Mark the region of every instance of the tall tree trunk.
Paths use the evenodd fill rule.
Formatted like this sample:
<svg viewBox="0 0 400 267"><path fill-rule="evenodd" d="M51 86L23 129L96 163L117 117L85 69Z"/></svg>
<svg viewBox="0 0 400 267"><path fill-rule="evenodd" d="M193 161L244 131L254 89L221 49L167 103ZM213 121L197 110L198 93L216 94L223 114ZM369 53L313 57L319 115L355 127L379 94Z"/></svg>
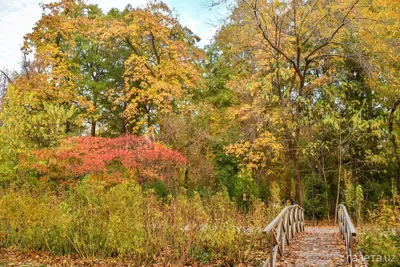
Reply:
<svg viewBox="0 0 400 267"><path fill-rule="evenodd" d="M303 193L303 188L300 173L298 159L297 151L293 153L293 165L295 177L295 184L296 202L297 204L303 207L304 198Z"/></svg>
<svg viewBox="0 0 400 267"><path fill-rule="evenodd" d="M394 121L394 114L400 104L400 99L398 99L394 104L390 111L389 118L389 131L390 139L392 143L396 160L397 166L397 186L399 192L400 190L400 155L398 151L396 138L394 134L393 135Z"/></svg>
<svg viewBox="0 0 400 267"><path fill-rule="evenodd" d="M339 150L338 148L339 152L338 159L339 163L338 170L338 178L337 195L335 212L335 225L337 222L338 213L338 209L340 194L340 186L342 167L342 142L341 135L340 133Z"/></svg>
<svg viewBox="0 0 400 267"><path fill-rule="evenodd" d="M304 197L303 192L303 188L301 179L299 162L298 153L298 139L300 131L300 127L296 127L295 131L295 135L292 139L291 144L291 151L293 166L294 173L295 189L296 196L295 196L297 204L303 207Z"/></svg>
<svg viewBox="0 0 400 267"><path fill-rule="evenodd" d="M330 225L330 211L329 198L328 189L328 185L325 168L325 160L322 147L321 148L320 153L320 157L317 158L318 165L318 169L320 174L323 178L325 187L326 205L327 211L328 225Z"/></svg>
<svg viewBox="0 0 400 267"><path fill-rule="evenodd" d="M400 155L398 155L397 158L397 186L399 193L400 191Z"/></svg>
<svg viewBox="0 0 400 267"><path fill-rule="evenodd" d="M292 176L290 171L291 167L289 166L285 166L285 174L284 189L283 196L285 201L291 199L292 199ZM290 161L291 160L287 161L290 162Z"/></svg>
<svg viewBox="0 0 400 267"><path fill-rule="evenodd" d="M94 137L96 136L96 122L93 116L91 119L91 136Z"/></svg>
<svg viewBox="0 0 400 267"><path fill-rule="evenodd" d="M67 119L66 123L65 132L67 134L71 132L71 124Z"/></svg>
<svg viewBox="0 0 400 267"><path fill-rule="evenodd" d="M312 171L312 225L314 228L315 224L315 200L314 187L315 177L313 169Z"/></svg>
<svg viewBox="0 0 400 267"><path fill-rule="evenodd" d="M292 158L291 151L292 147L290 143L289 141L287 150L285 154L285 159L287 159L283 162L284 166L285 173L284 190L284 194L283 196L285 201L288 200L292 199L292 185L293 181L292 172L292 165L291 167ZM285 136L286 140L290 140L291 137L287 132Z"/></svg>
<svg viewBox="0 0 400 267"><path fill-rule="evenodd" d="M330 209L328 193L328 185L325 171L323 168L323 175L325 187L326 204L327 209L327 213L328 225L330 225L330 210L332 209Z"/></svg>
<svg viewBox="0 0 400 267"><path fill-rule="evenodd" d="M96 136L96 123L97 123L94 116L92 116L91 119L91 136L94 137ZM96 92L93 88L93 102L95 110L97 110L97 104L98 96ZM98 76L92 78L94 79L92 80L96 81L98 80Z"/></svg>

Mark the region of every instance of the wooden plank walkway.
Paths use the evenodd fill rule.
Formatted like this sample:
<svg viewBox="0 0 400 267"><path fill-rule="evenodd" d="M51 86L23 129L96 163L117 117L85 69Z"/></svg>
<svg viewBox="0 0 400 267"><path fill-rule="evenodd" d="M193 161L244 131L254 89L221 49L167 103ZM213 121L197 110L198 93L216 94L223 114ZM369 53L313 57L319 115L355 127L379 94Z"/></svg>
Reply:
<svg viewBox="0 0 400 267"><path fill-rule="evenodd" d="M277 263L276 266L294 267L325 266L347 266L346 261L346 254L344 241L338 230L337 226L333 227L306 227L305 232L298 233L291 244L286 247L284 255Z"/></svg>

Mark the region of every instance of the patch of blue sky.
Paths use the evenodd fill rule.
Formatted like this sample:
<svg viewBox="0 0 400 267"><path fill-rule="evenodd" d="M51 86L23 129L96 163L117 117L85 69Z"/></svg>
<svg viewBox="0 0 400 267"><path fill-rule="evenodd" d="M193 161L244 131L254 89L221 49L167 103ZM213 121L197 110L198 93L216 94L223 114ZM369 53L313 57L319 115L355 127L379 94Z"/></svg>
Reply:
<svg viewBox="0 0 400 267"><path fill-rule="evenodd" d="M26 33L30 32L38 19L40 19L41 11L39 4L42 2L46 3L53 2L52 0L0 0L0 69L16 70L20 69L21 55L20 49L23 42L23 37ZM223 7L218 7L210 8L207 4L206 0L165 0L168 6L176 11L179 16L179 19L182 25L186 26L201 38L200 47L203 47L211 42L217 30L221 20L227 13L227 9ZM105 13L114 7L120 10L124 9L129 4L134 7L146 5L146 0L88 0L89 3L97 4Z"/></svg>

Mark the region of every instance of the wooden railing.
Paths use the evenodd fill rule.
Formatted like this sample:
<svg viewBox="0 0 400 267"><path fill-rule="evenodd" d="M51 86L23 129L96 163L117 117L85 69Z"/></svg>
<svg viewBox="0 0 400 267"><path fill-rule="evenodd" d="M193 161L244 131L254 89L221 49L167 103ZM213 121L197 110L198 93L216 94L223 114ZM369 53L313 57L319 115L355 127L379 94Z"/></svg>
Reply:
<svg viewBox="0 0 400 267"><path fill-rule="evenodd" d="M271 267L275 267L278 254L282 257L284 253L285 247L285 243L290 244L296 233L304 231L304 209L298 205L292 205L284 208L280 213L263 231L269 236L270 252L269 258L264 262L263 267L269 266Z"/></svg>
<svg viewBox="0 0 400 267"><path fill-rule="evenodd" d="M356 234L356 230L353 224L345 206L341 204L339 205L338 214L339 229L345 241L346 248L347 260L353 266L355 266L354 259L354 245Z"/></svg>

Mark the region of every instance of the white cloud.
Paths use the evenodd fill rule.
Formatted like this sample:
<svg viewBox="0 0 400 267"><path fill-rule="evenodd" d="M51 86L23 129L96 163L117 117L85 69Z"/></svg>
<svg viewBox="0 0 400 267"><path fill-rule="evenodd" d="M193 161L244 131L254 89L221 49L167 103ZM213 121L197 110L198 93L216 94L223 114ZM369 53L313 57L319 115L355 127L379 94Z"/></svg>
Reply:
<svg viewBox="0 0 400 267"><path fill-rule="evenodd" d="M31 0L27 1L9 1L1 0L0 4L2 12L0 22L0 68L15 69L19 69L19 63L21 59L21 54L20 49L23 42L23 37L26 33L30 32L35 23L40 17L41 11L39 5L39 1L35 1ZM50 2L45 0L41 2Z"/></svg>
<svg viewBox="0 0 400 267"><path fill-rule="evenodd" d="M214 35L216 31L215 27L212 27L205 22L190 16L187 12L183 12L183 13L179 15L180 21L182 25L187 27L197 35L201 38L199 45L202 46L209 44Z"/></svg>
<svg viewBox="0 0 400 267"><path fill-rule="evenodd" d="M41 9L38 3L47 3L54 2L51 0L0 0L0 69L18 70L22 55L20 50L23 43L23 36L31 31L35 24L41 18ZM136 0L133 5L131 0L116 0L112 1L108 0L98 0L89 2L97 4L105 12L114 7L121 9L125 8L129 3L133 6L141 6L145 4L147 0Z"/></svg>
<svg viewBox="0 0 400 267"><path fill-rule="evenodd" d="M21 59L21 47L23 43L23 36L31 31L36 22L40 19L41 13L40 2L47 3L52 2L52 0L0 0L0 69L18 70ZM202 21L192 16L186 11L181 12L177 6L178 13L181 13L180 18L182 25L186 26L202 38L200 45L202 46L209 43L216 30L206 24L206 21ZM120 10L130 3L133 7L146 5L147 0L138 0L134 1L130 0L89 0L90 3L97 4L105 13L114 6ZM167 0L166 3L171 3L173 0Z"/></svg>

